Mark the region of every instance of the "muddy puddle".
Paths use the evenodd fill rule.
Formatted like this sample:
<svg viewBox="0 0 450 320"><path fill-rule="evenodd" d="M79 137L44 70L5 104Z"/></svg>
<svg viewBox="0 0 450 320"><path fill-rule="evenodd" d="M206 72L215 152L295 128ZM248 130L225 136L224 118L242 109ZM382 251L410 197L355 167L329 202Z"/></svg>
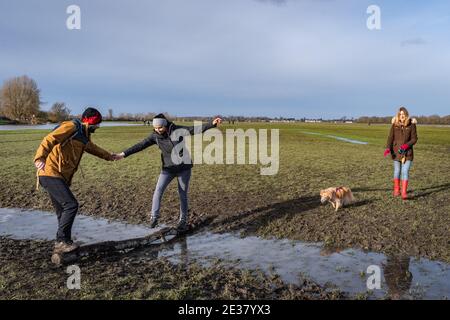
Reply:
<svg viewBox="0 0 450 320"><path fill-rule="evenodd" d="M342 137L331 135L324 134L313 132L302 131L302 133L313 135L317 135L335 139L340 141L349 142L349 143L365 145L369 143L368 142Z"/></svg>
<svg viewBox="0 0 450 320"><path fill-rule="evenodd" d="M380 270L380 289L369 290L369 298L382 298L388 296L406 299L441 299L450 297L450 264L421 258L387 256L383 254L352 249L337 251L324 249L320 243L305 243L298 241L263 239L256 237L241 238L238 234L217 234L204 231L183 238L174 244L165 246L157 251L151 248L128 253L134 259L139 259L144 263L151 258L164 257L179 265L194 260L206 267L218 260L224 265L247 269L259 269L269 274L278 274L285 283L300 284L303 278L310 279L321 285L339 289L353 296L367 292L367 282L373 271L367 270L369 266ZM56 232L56 216L48 212L5 208L0 210L0 235L16 239L53 240ZM121 240L145 236L155 231L143 225L134 225L117 222L111 222L105 219L79 215L75 221L73 232L74 240L86 244L110 240Z"/></svg>

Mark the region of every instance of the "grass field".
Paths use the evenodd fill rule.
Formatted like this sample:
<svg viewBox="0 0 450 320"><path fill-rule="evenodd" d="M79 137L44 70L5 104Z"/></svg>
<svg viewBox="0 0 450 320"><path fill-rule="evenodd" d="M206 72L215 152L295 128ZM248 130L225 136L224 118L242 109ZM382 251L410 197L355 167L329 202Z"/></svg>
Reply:
<svg viewBox="0 0 450 320"><path fill-rule="evenodd" d="M215 231L242 230L247 234L312 241L322 241L333 247L357 247L369 250L399 253L450 261L449 229L450 223L450 127L418 126L419 140L415 148L415 158L410 174L411 201L391 197L392 177L392 161L382 156L389 127L385 125L345 124L274 124L244 123L234 126L222 126L223 131L227 128L280 128L280 168L278 174L271 176L259 175L259 165L198 165L194 166L190 189L190 201L191 215L205 214L216 216L210 228ZM81 163L83 176L79 170L74 179L72 189L79 200L82 213L137 223L148 222L152 194L160 171L159 151L156 146L118 162L107 162L86 154ZM44 190L35 191L35 172L32 162L34 152L47 131L38 130L0 131L1 160L0 165L0 207L52 209ZM107 127L99 129L93 137L94 142L110 151L119 152L149 135L149 127ZM330 205L320 205L319 190L327 186L348 185L354 192L357 203L335 214ZM162 220L167 223L177 220L179 204L176 183L171 183L163 199ZM354 144L319 135L312 135L304 132L312 132L349 138L368 142L367 146Z"/></svg>
<svg viewBox="0 0 450 320"><path fill-rule="evenodd" d="M214 218L208 228L214 232L243 231L243 236L248 235L322 242L332 250L353 247L390 254L415 256L450 262L450 127L418 126L419 141L415 148L415 158L410 174L411 200L405 201L391 196L393 161L383 158L384 145L389 129L388 125L278 124L245 123L234 126L223 126L222 130L229 128L280 128L280 166L278 174L271 176L260 176L260 165L198 165L194 166L190 189L190 216L206 215ZM113 257L101 262L82 262L84 285L80 292L69 292L65 287L66 272L50 266L49 257L52 244L47 242L23 241L0 238L0 255L3 262L0 266L0 286L3 298L60 298L87 299L91 298L208 299L332 299L344 297L338 292L328 292L313 283L306 282L300 287L286 286L276 279L244 271L216 266L205 268L192 263L184 268L159 259L145 265L125 257ZM81 213L134 223L148 223L152 195L160 170L159 151L156 146L118 162L107 162L86 154L81 162L82 174L79 170L74 179L72 189L79 201ZM0 131L1 162L0 167L0 207L15 207L53 210L44 190L35 191L35 172L32 161L37 146L48 131L38 130ZM149 127L137 126L133 127L107 127L99 129L93 137L94 142L110 151L119 152L149 135ZM330 205L320 205L319 189L346 184L352 189L357 200L355 204L336 213ZM176 223L179 204L176 183L172 182L164 196L161 217L163 223ZM331 135L369 142L365 146L337 140L324 135Z"/></svg>

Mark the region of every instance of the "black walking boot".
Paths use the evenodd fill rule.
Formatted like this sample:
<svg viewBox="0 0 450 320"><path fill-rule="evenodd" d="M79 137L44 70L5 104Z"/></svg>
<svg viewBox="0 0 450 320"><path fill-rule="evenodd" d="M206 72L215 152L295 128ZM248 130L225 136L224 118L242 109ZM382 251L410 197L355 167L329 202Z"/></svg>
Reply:
<svg viewBox="0 0 450 320"><path fill-rule="evenodd" d="M155 228L158 224L158 218L151 217L150 222L150 228Z"/></svg>
<svg viewBox="0 0 450 320"><path fill-rule="evenodd" d="M176 231L182 232L187 231L188 227L187 222L184 220L180 220L177 225L176 229L178 230Z"/></svg>

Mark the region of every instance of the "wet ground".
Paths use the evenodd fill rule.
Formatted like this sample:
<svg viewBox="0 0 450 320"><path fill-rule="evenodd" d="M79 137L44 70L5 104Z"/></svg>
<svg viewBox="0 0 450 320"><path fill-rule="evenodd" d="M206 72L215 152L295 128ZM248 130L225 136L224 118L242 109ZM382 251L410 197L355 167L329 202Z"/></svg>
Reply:
<svg viewBox="0 0 450 320"><path fill-rule="evenodd" d="M141 263L150 263L157 258L166 259L176 265L186 265L193 261L204 267L209 268L219 261L223 266L246 270L262 270L266 275L277 274L284 283L300 286L310 280L324 287L337 289L354 297L366 293L368 277L367 268L371 266L379 266L381 273L381 289L370 290L369 298L379 298L390 297L408 299L440 299L450 297L450 265L442 262L402 256L387 256L383 254L352 249L340 250L325 249L321 243L308 243L297 241L278 239L263 239L255 236L241 237L238 232L217 234L205 230L180 239L175 245L156 250L152 248L129 253L127 257ZM0 210L0 236L20 240L53 240L56 228L56 216L47 212L5 208ZM84 244L94 243L109 240L121 240L145 236L155 231L144 226L112 222L105 219L79 215L75 222L73 232L74 239Z"/></svg>
<svg viewBox="0 0 450 320"><path fill-rule="evenodd" d="M368 142L352 139L347 138L333 135L328 135L314 132L310 132L302 131L302 133L313 135L323 136L341 141L347 142L355 144L360 144L364 145L368 144Z"/></svg>
<svg viewBox="0 0 450 320"><path fill-rule="evenodd" d="M274 176L261 176L257 165L196 165L193 169L189 195L190 217L204 216L215 219L208 227L215 233L244 231L245 235L312 242L322 242L329 246L355 248L388 254L412 256L450 263L449 237L450 223L450 165L448 147L450 143L448 129L421 127L417 152L410 174L409 194L411 199L406 202L392 196L392 161L382 157L389 126L345 125L295 125L282 126L280 134L280 172ZM119 162L105 162L89 155L83 157L80 170L75 174L72 189L80 205L80 212L87 215L136 224L148 221L152 197L160 171L160 151L153 147ZM6 152L4 161L0 165L0 207L35 209L53 211L48 195L43 189L36 191L35 169L30 160L45 133L42 129L0 133L0 143ZM95 142L107 150L119 152L148 136L150 128L143 126L104 128L95 134ZM321 205L319 190L338 185L348 186L352 190L357 202L335 213L329 204ZM179 214L179 198L175 181L167 188L161 208L161 223L175 224ZM304 134L303 131L312 132L366 142L367 145L356 144L318 135ZM279 125L245 124L243 128L275 128Z"/></svg>

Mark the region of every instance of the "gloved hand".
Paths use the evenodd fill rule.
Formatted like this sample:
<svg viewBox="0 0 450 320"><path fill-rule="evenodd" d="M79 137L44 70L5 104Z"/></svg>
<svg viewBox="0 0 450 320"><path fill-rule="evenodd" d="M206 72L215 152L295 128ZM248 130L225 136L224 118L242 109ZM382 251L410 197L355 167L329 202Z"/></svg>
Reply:
<svg viewBox="0 0 450 320"><path fill-rule="evenodd" d="M391 152L390 148L387 148L384 152L384 157L385 157L391 153Z"/></svg>
<svg viewBox="0 0 450 320"><path fill-rule="evenodd" d="M399 149L398 152L401 154L407 153L405 152L411 147L407 144L403 144Z"/></svg>

